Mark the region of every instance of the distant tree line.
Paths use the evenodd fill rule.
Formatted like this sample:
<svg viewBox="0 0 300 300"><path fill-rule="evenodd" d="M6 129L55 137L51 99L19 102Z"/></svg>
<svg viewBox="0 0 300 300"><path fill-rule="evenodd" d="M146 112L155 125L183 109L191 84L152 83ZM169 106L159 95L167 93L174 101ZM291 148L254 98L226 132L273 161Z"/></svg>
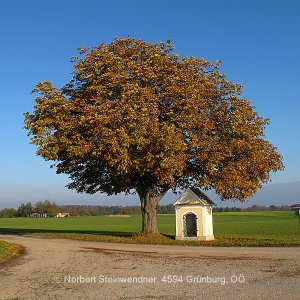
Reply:
<svg viewBox="0 0 300 300"><path fill-rule="evenodd" d="M39 201L33 206L31 202L23 203L16 209L12 208L5 208L0 211L0 218L25 217L40 217L44 216L51 217L55 217L59 213L69 213L70 216L87 216L110 215L136 215L141 213L140 206L104 206L82 205L64 205L58 206L55 202L51 202L48 200L43 201ZM170 205L159 206L157 207L158 214L170 214L175 213L173 205L169 204Z"/></svg>
<svg viewBox="0 0 300 300"><path fill-rule="evenodd" d="M31 204L31 202L23 203L16 209L12 208L5 208L0 211L0 217L4 218L21 217L32 217L37 216L35 217L44 216L53 217L57 215L57 214L60 210L59 206L54 202L48 201L50 200L46 200L44 201L39 201L34 205Z"/></svg>
<svg viewBox="0 0 300 300"><path fill-rule="evenodd" d="M287 211L291 210L291 206L286 205L280 206L270 205L272 206L255 205L251 205L253 206L245 208L229 207L216 207L212 210L214 211L217 212L243 212L262 211Z"/></svg>
<svg viewBox="0 0 300 300"><path fill-rule="evenodd" d="M141 210L140 206L103 206L83 205L64 205L59 207L61 212L68 212L72 217L77 215L82 216L87 216L110 215L134 215L141 214ZM157 206L157 214L171 214L175 213L174 205L170 204L169 205Z"/></svg>
<svg viewBox="0 0 300 300"><path fill-rule="evenodd" d="M69 216L88 216L111 215L134 215L141 214L140 206L110 206L78 205L58 205L52 201L47 200L43 201L39 201L33 205L29 202L21 204L17 209L11 208L5 208L0 211L0 218L25 217L42 217L40 216L55 217L59 213L69 213ZM278 206L270 205L272 206L253 205L247 208L227 207L217 207L213 208L213 212L230 212L253 211L286 211L291 210L291 206L283 205L285 206ZM158 214L174 214L175 212L173 204L169 204L167 205L158 205L157 210Z"/></svg>

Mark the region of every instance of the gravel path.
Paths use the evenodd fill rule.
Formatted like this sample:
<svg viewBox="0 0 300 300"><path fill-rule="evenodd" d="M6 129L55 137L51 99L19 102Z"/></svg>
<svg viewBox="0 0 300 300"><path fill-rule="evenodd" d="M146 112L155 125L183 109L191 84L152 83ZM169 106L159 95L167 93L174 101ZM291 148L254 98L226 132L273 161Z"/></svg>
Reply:
<svg viewBox="0 0 300 300"><path fill-rule="evenodd" d="M167 246L120 244L52 239L7 235L0 235L0 239L21 244L26 247L26 254L2 266L0 270L0 299L107 299L111 300L118 299L230 299L299 299L300 283L300 248L235 248Z"/></svg>

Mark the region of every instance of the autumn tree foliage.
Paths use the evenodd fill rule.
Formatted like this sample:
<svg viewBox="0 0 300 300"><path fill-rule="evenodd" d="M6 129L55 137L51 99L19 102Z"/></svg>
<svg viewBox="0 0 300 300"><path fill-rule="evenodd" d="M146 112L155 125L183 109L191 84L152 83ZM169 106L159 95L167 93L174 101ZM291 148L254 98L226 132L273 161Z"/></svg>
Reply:
<svg viewBox="0 0 300 300"><path fill-rule="evenodd" d="M142 228L144 232L157 233L156 218L156 206L168 190L182 189L189 186L215 190L224 199L231 199L243 201L270 179L269 174L283 168L281 156L273 145L264 138L264 131L268 121L257 114L248 99L242 99L242 85L231 83L219 70L219 62L213 64L201 58L190 57L182 58L173 53L173 46L171 42L154 44L131 38L118 38L108 45L102 44L90 50L80 48L80 56L73 59L74 65L73 79L58 90L48 81L38 83L34 92L38 93L33 113L25 113L25 125L31 137L31 142L37 146L37 154L47 160L54 161L58 173L69 174L70 182L68 188L87 193L103 192L110 195L122 192L139 194L143 219Z"/></svg>

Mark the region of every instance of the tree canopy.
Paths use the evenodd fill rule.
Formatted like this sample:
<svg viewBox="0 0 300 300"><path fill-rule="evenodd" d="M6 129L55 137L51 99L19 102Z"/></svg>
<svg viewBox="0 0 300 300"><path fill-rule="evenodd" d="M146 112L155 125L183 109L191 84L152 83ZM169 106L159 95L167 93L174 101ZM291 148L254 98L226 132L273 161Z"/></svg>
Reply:
<svg viewBox="0 0 300 300"><path fill-rule="evenodd" d="M47 160L54 161L58 173L69 174L70 182L68 188L87 193L104 192L108 194L137 192L141 198L142 209L149 205L154 209L161 198L169 189L185 188L189 186L215 190L224 199L233 199L242 201L251 196L265 183L270 180L270 172L283 169L282 158L273 145L265 139L264 130L269 121L258 115L249 100L242 98L242 85L229 82L219 70L219 62L211 63L201 58L190 57L182 58L173 52L171 41L153 44L131 38L118 38L108 45L101 44L90 50L81 47L79 57L73 58L74 72L72 80L61 88L56 88L48 81L38 83L34 91L38 94L33 114L25 113L25 126L29 131L32 143L38 147L37 154Z"/></svg>

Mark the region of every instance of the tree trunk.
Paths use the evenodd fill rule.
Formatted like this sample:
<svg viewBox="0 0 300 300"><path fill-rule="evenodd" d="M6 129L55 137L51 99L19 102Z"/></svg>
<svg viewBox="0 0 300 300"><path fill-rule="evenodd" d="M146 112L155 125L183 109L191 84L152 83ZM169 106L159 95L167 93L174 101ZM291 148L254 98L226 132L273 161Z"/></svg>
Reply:
<svg viewBox="0 0 300 300"><path fill-rule="evenodd" d="M138 193L140 197L141 204L142 220L142 231L143 233L152 234L157 234L158 232L156 215L157 211L157 206L162 197L166 194L164 193L157 195L155 194L155 190L152 188L142 188L144 189L138 191Z"/></svg>
<svg viewBox="0 0 300 300"><path fill-rule="evenodd" d="M146 233L150 233L154 234L158 233L157 224L156 214L157 210L157 204L154 198L147 197L139 199L141 200L142 224L142 232Z"/></svg>

